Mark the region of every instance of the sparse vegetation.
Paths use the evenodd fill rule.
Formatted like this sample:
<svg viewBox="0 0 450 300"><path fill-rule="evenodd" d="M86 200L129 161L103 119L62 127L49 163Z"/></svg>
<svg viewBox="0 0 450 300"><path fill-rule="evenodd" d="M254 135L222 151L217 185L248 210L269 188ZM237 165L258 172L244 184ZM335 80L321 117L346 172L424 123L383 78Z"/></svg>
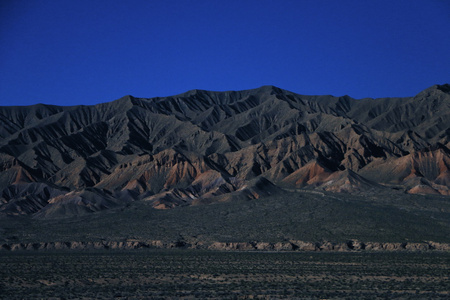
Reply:
<svg viewBox="0 0 450 300"><path fill-rule="evenodd" d="M170 297L193 298L220 297L231 298L269 297L274 298L347 298L372 299L377 298L440 299L448 299L450 288L450 253L435 252L431 253L286 253L212 252L185 250L147 250L130 252L122 251L68 252L36 252L18 253L4 252L0 254L0 275L2 279L0 297L7 299L36 298L142 298L165 298Z"/></svg>

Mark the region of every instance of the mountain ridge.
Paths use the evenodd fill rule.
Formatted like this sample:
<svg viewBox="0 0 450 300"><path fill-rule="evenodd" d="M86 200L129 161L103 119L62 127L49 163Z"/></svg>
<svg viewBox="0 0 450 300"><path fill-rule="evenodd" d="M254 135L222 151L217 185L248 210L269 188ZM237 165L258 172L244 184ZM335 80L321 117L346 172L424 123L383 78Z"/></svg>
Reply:
<svg viewBox="0 0 450 300"><path fill-rule="evenodd" d="M241 91L213 92L202 90L193 90L171 97L139 98L128 95L112 102L88 106L59 106L39 104L25 107L0 107L0 213L11 215L31 215L37 218L49 218L70 215L122 206L137 200L149 201L156 208L163 208L226 201L238 198L254 199L271 192L275 188L303 188L352 193L396 187L396 192L450 195L450 84L432 86L413 97L372 99L368 98L357 100L347 96L305 96L270 86ZM70 212L74 203L84 208ZM36 184L41 184L41 191L36 194Z"/></svg>

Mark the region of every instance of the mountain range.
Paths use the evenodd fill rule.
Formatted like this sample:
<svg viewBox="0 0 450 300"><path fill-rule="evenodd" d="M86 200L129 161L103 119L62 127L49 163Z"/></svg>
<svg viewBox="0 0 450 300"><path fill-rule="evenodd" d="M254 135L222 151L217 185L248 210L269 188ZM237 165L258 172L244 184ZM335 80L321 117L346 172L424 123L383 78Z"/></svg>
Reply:
<svg viewBox="0 0 450 300"><path fill-rule="evenodd" d="M450 84L432 86L413 97L370 99L354 99L349 96L305 96L272 86L242 91L218 92L195 90L171 97L141 98L126 96L115 101L91 106L58 106L39 104L31 106L0 106L0 214L7 216L30 216L36 219L62 218L127 206L136 201L143 201L156 210L269 197L286 191L333 192L355 195L418 194L450 196Z"/></svg>

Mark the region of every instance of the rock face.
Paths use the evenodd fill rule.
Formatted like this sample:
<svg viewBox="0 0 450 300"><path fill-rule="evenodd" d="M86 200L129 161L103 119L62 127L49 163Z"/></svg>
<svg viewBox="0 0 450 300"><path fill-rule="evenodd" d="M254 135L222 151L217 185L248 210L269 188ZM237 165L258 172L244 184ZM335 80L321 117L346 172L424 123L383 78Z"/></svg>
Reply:
<svg viewBox="0 0 450 300"><path fill-rule="evenodd" d="M276 193L279 188L311 188L336 192L361 193L394 187L409 193L450 195L450 84L431 86L414 97L355 100L347 96L303 96L271 86L251 90L232 92L215 92L196 90L172 97L146 99L127 96L113 102L90 106L61 107L40 104L26 107L0 107L0 212L9 215L32 215L37 218L53 218L102 210L125 205L131 201L140 199L148 201L157 209L166 209L182 205L196 205L239 198L255 198Z"/></svg>

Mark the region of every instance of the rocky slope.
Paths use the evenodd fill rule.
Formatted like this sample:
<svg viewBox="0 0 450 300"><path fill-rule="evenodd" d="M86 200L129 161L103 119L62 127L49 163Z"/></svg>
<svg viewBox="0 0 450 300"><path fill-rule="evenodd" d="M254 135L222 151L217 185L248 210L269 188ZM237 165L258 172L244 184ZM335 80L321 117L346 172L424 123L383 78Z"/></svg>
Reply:
<svg viewBox="0 0 450 300"><path fill-rule="evenodd" d="M271 86L246 91L216 92L196 90L172 97L146 99L127 96L113 102L90 106L61 107L40 104L26 107L0 107L0 213L8 215L31 215L36 218L52 218L76 215L124 206L135 200L146 200L156 209L164 209L187 205L195 205L246 198L253 199L273 194L282 189L314 189L337 192L368 193L392 188L407 193L450 195L450 84L432 86L414 97L355 100L348 96L341 97L300 95Z"/></svg>

